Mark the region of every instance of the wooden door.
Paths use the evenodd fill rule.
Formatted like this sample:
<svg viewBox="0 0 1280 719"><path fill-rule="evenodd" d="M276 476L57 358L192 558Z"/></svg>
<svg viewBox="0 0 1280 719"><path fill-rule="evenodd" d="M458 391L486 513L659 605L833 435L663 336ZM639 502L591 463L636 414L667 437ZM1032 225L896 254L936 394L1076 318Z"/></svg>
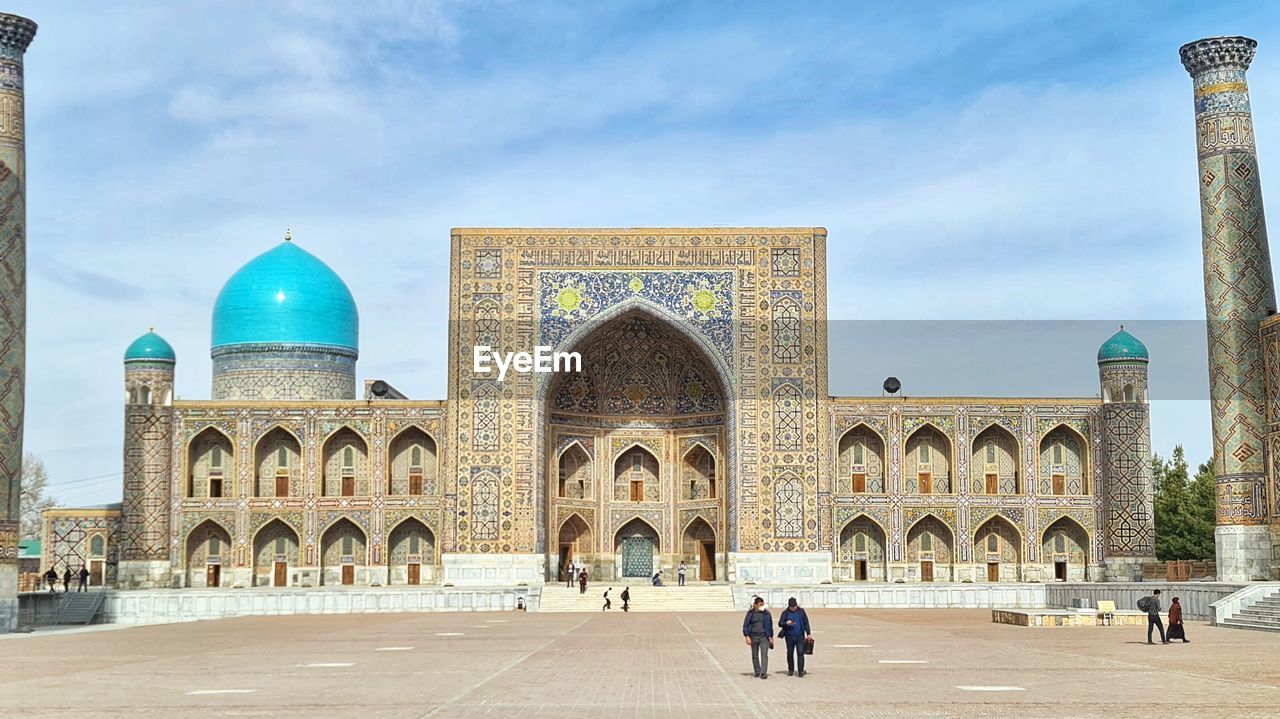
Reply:
<svg viewBox="0 0 1280 719"><path fill-rule="evenodd" d="M989 562L987 565L987 580L990 582L999 582L999 563L993 562Z"/></svg>
<svg viewBox="0 0 1280 719"><path fill-rule="evenodd" d="M852 491L855 493L866 493L866 474L863 472L856 472L852 474Z"/></svg>
<svg viewBox="0 0 1280 719"><path fill-rule="evenodd" d="M409 475L409 495L423 495L423 478L421 474L415 473Z"/></svg>
<svg viewBox="0 0 1280 719"><path fill-rule="evenodd" d="M923 494L932 494L932 477L931 473L919 473L918 478L918 493Z"/></svg>
<svg viewBox="0 0 1280 719"><path fill-rule="evenodd" d="M103 574L104 564L103 560L98 559L90 560L90 574L89 581L91 586L102 586L104 582L104 578Z"/></svg>
<svg viewBox="0 0 1280 719"><path fill-rule="evenodd" d="M277 475L275 482L275 497L287 497L289 494L289 477L286 475Z"/></svg>
<svg viewBox="0 0 1280 719"><path fill-rule="evenodd" d="M699 579L702 581L714 581L715 577L715 553L714 542L699 542L700 558L700 564Z"/></svg>
<svg viewBox="0 0 1280 719"><path fill-rule="evenodd" d="M986 494L991 495L999 494L998 481L998 475L994 473L987 473L985 476L985 484Z"/></svg>
<svg viewBox="0 0 1280 719"><path fill-rule="evenodd" d="M341 484L341 495L349 497L355 495L355 480L354 476L343 476Z"/></svg>
<svg viewBox="0 0 1280 719"><path fill-rule="evenodd" d="M420 569L421 565L417 563L410 563L407 568L408 569L407 580L407 584L416 586L420 584Z"/></svg>
<svg viewBox="0 0 1280 719"><path fill-rule="evenodd" d="M1058 474L1054 474L1052 477L1052 493L1055 495L1065 495L1065 479L1064 475Z"/></svg>
<svg viewBox="0 0 1280 719"><path fill-rule="evenodd" d="M220 586L220 565L215 564L207 565L206 580L206 587L215 588Z"/></svg>
<svg viewBox="0 0 1280 719"><path fill-rule="evenodd" d="M342 565L341 572L341 584L345 586L349 586L354 584L354 565Z"/></svg>
<svg viewBox="0 0 1280 719"><path fill-rule="evenodd" d="M634 480L630 482L630 501L635 502L639 502L644 501L644 492L643 481Z"/></svg>
<svg viewBox="0 0 1280 719"><path fill-rule="evenodd" d="M288 586L288 566L286 562L278 561L274 563L273 580L272 586L279 587L283 587Z"/></svg>
<svg viewBox="0 0 1280 719"><path fill-rule="evenodd" d="M866 581L868 578L868 573L867 560L855 560L855 579L862 581Z"/></svg>
<svg viewBox="0 0 1280 719"><path fill-rule="evenodd" d="M931 561L922 561L920 566L921 576L921 582L930 582L934 581L933 562Z"/></svg>

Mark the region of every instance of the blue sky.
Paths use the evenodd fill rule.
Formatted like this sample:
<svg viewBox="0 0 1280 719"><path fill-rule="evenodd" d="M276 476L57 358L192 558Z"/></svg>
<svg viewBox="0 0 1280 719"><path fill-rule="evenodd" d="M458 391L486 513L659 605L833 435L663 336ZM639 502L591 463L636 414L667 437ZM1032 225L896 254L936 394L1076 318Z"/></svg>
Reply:
<svg viewBox="0 0 1280 719"><path fill-rule="evenodd" d="M448 229L453 226L820 225L829 228L830 315L840 320L1097 320L1079 343L1052 349L1085 393L1097 392L1092 354L1117 320L1161 338L1165 321L1203 319L1190 81L1177 60L1178 45L1211 34L1247 34L1262 43L1250 77L1264 182L1280 182L1280 13L1264 3L935 3L890 4L305 2L62 3L10 1L9 8L41 24L27 59L30 303L27 447L46 460L57 497L68 504L113 501L119 496L123 348L152 324L177 348L179 397L209 396L209 314L219 287L237 267L280 240L284 228L343 275L359 302L362 318L360 376L384 377L413 397L444 397ZM1162 395L1159 366L1202 367L1204 345L1194 329L1153 348L1153 396L1154 437L1157 452L1183 442L1193 463L1210 452L1207 406L1194 379ZM948 367L954 347L941 340L907 353L919 362L906 386L979 394L992 373L981 365ZM885 368L834 363L833 391L874 393ZM1024 371L1018 390L1034 389L1037 346L1014 338ZM1052 394L1064 378L1054 375L1036 393Z"/></svg>

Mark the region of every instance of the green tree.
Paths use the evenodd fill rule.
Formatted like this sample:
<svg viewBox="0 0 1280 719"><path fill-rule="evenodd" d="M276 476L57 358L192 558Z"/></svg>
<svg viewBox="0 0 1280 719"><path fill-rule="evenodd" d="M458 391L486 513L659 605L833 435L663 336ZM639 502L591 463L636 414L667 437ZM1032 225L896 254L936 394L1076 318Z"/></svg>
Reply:
<svg viewBox="0 0 1280 719"><path fill-rule="evenodd" d="M1214 557L1215 488L1212 462L1200 465L1193 481L1189 476L1189 470L1182 447L1177 445L1170 460L1164 460L1156 454L1152 458L1155 525L1156 534L1155 545L1157 559L1164 561L1175 560L1210 559Z"/></svg>

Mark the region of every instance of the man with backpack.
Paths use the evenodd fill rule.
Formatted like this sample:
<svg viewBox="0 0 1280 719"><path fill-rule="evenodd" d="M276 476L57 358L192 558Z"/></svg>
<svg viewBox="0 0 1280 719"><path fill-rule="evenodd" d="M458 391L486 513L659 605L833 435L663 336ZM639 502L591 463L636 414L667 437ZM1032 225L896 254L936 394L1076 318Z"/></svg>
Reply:
<svg viewBox="0 0 1280 719"><path fill-rule="evenodd" d="M1161 638L1161 644L1169 644L1160 615L1161 606L1159 597L1162 591L1156 588L1151 596L1140 598L1137 603L1137 608L1147 613L1148 621L1148 644L1155 644L1152 640L1152 628L1158 628Z"/></svg>
<svg viewBox="0 0 1280 719"><path fill-rule="evenodd" d="M611 601L610 597L611 587L604 592L603 596L604 600L604 604L601 611L606 611L611 608Z"/></svg>

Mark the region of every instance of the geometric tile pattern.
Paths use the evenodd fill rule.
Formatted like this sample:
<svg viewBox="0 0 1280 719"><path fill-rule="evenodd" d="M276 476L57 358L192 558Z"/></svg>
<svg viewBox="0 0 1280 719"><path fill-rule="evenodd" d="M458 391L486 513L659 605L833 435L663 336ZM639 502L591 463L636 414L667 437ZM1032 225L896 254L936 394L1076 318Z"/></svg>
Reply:
<svg viewBox="0 0 1280 719"><path fill-rule="evenodd" d="M26 298L26 198L23 55L35 35L36 24L27 19L7 14L0 17L0 565L6 573L16 571L20 488L22 476L25 362ZM0 629L9 629L10 617L0 615ZM0 598L0 603L12 600L11 596Z"/></svg>
<svg viewBox="0 0 1280 719"><path fill-rule="evenodd" d="M1259 322L1277 310L1260 185L1246 75L1256 47L1254 40L1238 38L1216 38L1190 43L1181 49L1182 62L1193 78L1199 169L1210 388L1219 525L1249 525L1265 523L1268 511L1263 496L1265 477L1266 388Z"/></svg>

